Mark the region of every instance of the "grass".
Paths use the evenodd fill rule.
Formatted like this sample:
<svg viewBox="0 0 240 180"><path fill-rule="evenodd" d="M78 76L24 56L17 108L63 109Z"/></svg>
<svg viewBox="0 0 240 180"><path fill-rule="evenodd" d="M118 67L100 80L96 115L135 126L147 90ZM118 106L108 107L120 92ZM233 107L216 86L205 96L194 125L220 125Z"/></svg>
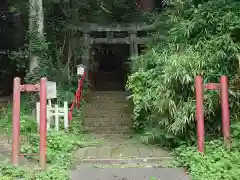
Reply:
<svg viewBox="0 0 240 180"><path fill-rule="evenodd" d="M83 148L101 143L97 140L91 135L82 134L81 122L83 118L82 110L80 110L75 118L70 125L69 132L62 131L56 132L52 131L48 132L47 137L47 171L40 171L38 166L38 161L39 157L35 156L25 156L25 160L28 162L26 166L17 167L12 166L9 162L10 157L6 157L8 161L0 162L0 173L1 179L6 179L23 178L26 180L39 180L58 179L65 180L69 179L69 167L72 162L71 157L75 150L79 148ZM24 137L25 140L21 142L21 147L20 149L21 153L31 154L34 153L39 153L39 136L37 132L37 124L27 112L22 110L20 118L21 126L21 137ZM0 116L1 122L0 126L1 132L1 137L0 141L7 143L7 137L11 136L12 132L11 107L10 107ZM7 145L11 147L10 143L5 145ZM32 167L34 164L34 168Z"/></svg>
<svg viewBox="0 0 240 180"><path fill-rule="evenodd" d="M207 151L203 154L198 152L196 147L181 146L181 147L177 149L175 154L177 158L176 165L181 167L185 167L187 169L192 180L238 180L240 176L240 155L239 146L234 146L230 149L224 148L222 140L215 140L213 141L207 142L205 147ZM235 142L238 140L234 140Z"/></svg>

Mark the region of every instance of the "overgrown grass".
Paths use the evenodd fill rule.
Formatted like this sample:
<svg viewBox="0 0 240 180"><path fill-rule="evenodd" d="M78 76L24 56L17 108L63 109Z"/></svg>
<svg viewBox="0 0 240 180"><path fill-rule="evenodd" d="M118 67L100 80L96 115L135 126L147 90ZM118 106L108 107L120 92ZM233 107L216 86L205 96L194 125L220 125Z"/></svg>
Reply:
<svg viewBox="0 0 240 180"><path fill-rule="evenodd" d="M1 177L7 179L20 178L24 178L27 180L37 179L41 180L52 179L59 179L64 180L69 179L69 173L68 168L71 163L71 155L77 148L81 148L100 143L94 137L90 135L86 135L82 134L82 127L83 113L82 108L80 111L76 112L74 118L70 124L69 132L61 131L57 132L53 131L49 131L47 135L47 171L39 171L39 169L35 169L17 168L10 165L6 162L1 162L0 168L1 174L0 172ZM37 132L37 125L36 121L29 115L29 111L24 110L24 104L21 113L20 119L21 125L21 136L24 140L21 144L21 153L30 154L39 153L39 135ZM12 134L12 111L10 105L7 111L1 117L1 121L0 128L3 129L5 134L9 136ZM35 156L24 156L31 162L39 163L38 162L39 157Z"/></svg>
<svg viewBox="0 0 240 180"><path fill-rule="evenodd" d="M175 154L177 158L177 165L181 167L185 167L188 171L190 175L192 180L238 180L240 176L240 154L239 147L240 146L236 145L237 141L238 140L234 140L236 146L233 146L231 149L228 149L223 146L223 142L220 140L211 141L206 143L206 152L203 154L198 152L196 146L194 147L182 146L177 149L176 150Z"/></svg>
<svg viewBox="0 0 240 180"><path fill-rule="evenodd" d="M60 166L54 165L56 166L51 167L46 171L35 171L27 169L20 167L17 168L7 163L1 163L0 166L0 173L1 179L6 180L18 179L31 180L47 180L51 179L62 180L67 180L71 179L69 177L67 168Z"/></svg>

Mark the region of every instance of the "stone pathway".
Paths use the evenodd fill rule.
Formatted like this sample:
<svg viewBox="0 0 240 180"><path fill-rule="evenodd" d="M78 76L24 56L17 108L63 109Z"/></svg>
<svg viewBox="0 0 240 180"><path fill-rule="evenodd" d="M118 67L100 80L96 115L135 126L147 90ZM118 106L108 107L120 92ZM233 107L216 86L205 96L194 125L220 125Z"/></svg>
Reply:
<svg viewBox="0 0 240 180"><path fill-rule="evenodd" d="M12 101L12 96L9 96L5 97L0 97L0 113L2 110L6 110L4 109L6 108L8 103Z"/></svg>
<svg viewBox="0 0 240 180"><path fill-rule="evenodd" d="M92 147L82 148L77 150L73 157L74 163L74 167L72 168L71 177L72 180L84 179L91 180L189 180L189 179L183 168L165 168L172 159L171 155L168 151L163 149L158 146L146 146L141 143L138 139L133 136L119 135L97 135L97 139L103 142L102 145Z"/></svg>
<svg viewBox="0 0 240 180"><path fill-rule="evenodd" d="M151 161L152 159L156 160L163 159L171 159L171 158L168 152L159 148L151 146L147 147L148 146L143 146L139 147L135 146L117 146L113 147L107 146L102 146L98 147L91 147L83 148L79 149L76 153L76 157L83 162L97 162L95 163L101 162L105 162L112 163L120 161L118 160L130 159L134 159L138 161L147 161L147 160Z"/></svg>
<svg viewBox="0 0 240 180"><path fill-rule="evenodd" d="M186 174L183 169L173 168L127 168L125 169L81 169L76 171L71 174L71 179L74 180L84 179L85 180L190 180L190 179Z"/></svg>
<svg viewBox="0 0 240 180"><path fill-rule="evenodd" d="M129 164L150 163L162 161L168 161L172 159L172 158L169 152L163 149L158 146L147 146L143 145L140 141L134 138L126 138L129 136L119 135L112 135L114 136L109 135L103 136L105 135L100 135L96 137L103 142L103 145L100 145L92 147L81 148L77 150L73 157L74 164L91 163L102 164Z"/></svg>
<svg viewBox="0 0 240 180"><path fill-rule="evenodd" d="M128 93L121 91L92 91L84 98L88 103L84 111L85 111L84 124L86 132L94 133L99 134L104 133L102 134L111 133L117 134L126 133L132 133L132 126L131 115L132 111L130 106L130 102L126 100Z"/></svg>

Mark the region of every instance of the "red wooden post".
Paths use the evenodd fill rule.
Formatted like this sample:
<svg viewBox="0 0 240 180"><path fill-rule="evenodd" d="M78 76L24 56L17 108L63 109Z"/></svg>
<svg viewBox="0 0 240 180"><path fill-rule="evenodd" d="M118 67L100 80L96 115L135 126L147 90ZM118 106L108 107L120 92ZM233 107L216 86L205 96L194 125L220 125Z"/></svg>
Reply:
<svg viewBox="0 0 240 180"><path fill-rule="evenodd" d="M78 79L78 88L76 94L76 104L78 110L80 107L80 92L82 80L82 77Z"/></svg>
<svg viewBox="0 0 240 180"><path fill-rule="evenodd" d="M221 102L222 120L222 127L224 139L225 145L229 145L230 143L230 115L229 110L228 93L228 78L225 76L221 76L220 81L220 94Z"/></svg>
<svg viewBox="0 0 240 180"><path fill-rule="evenodd" d="M20 137L20 80L21 82L20 78L16 77L15 79L14 77L13 92L13 102L12 119L12 163L13 165L17 165L18 164L19 156Z"/></svg>
<svg viewBox="0 0 240 180"><path fill-rule="evenodd" d="M78 84L78 89L76 93L77 100L76 105L78 110L80 107L80 103L82 96L83 93L82 92L84 84L84 80L86 75L86 72L84 72L83 76L79 79Z"/></svg>
<svg viewBox="0 0 240 180"><path fill-rule="evenodd" d="M40 83L40 143L39 147L40 155L40 167L43 169L45 169L46 161L46 134L47 130L46 117L46 89L47 79L45 78L41 78Z"/></svg>
<svg viewBox="0 0 240 180"><path fill-rule="evenodd" d="M88 78L89 82L89 87L92 88L92 82L93 84L92 79L92 73L89 69L89 74L88 72L89 76L89 80Z"/></svg>
<svg viewBox="0 0 240 180"><path fill-rule="evenodd" d="M203 100L203 81L201 76L197 76L195 80L196 98L196 111L197 127L198 145L198 151L200 152L204 152L204 117Z"/></svg>
<svg viewBox="0 0 240 180"><path fill-rule="evenodd" d="M84 82L85 78L86 78L87 74L88 73L84 72L82 83L81 90L81 99L83 95Z"/></svg>

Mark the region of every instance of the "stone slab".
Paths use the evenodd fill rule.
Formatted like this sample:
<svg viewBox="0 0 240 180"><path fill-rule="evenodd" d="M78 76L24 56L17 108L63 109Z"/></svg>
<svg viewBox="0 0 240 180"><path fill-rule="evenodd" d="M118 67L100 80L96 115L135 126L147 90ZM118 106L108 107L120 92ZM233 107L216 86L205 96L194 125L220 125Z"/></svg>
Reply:
<svg viewBox="0 0 240 180"><path fill-rule="evenodd" d="M100 147L89 147L88 149L87 147L87 151L85 157L86 158L91 158L89 159L96 158L97 158L97 155L100 149L98 148Z"/></svg>
<svg viewBox="0 0 240 180"><path fill-rule="evenodd" d="M81 160L79 159L84 159L86 155L87 151L87 148L81 148L77 150L74 156L76 159Z"/></svg>
<svg viewBox="0 0 240 180"><path fill-rule="evenodd" d="M81 163L77 163L77 161L75 161L75 164L84 164L88 163L95 164L106 164L110 165L115 164L126 164L130 165L143 164L151 164L160 165L156 167L167 167L166 165L167 165L172 162L172 158L170 157L157 157L149 158L151 157L139 158L129 158L123 157L125 158L121 158L99 159L83 159L79 162ZM164 166L163 165L164 163Z"/></svg>
<svg viewBox="0 0 240 180"><path fill-rule="evenodd" d="M80 169L76 170L71 173L71 179L74 180L84 179L85 180L149 180L153 179L160 180L190 180L190 179L183 169L177 168L124 168L126 169L120 168L110 168L106 169Z"/></svg>
<svg viewBox="0 0 240 180"><path fill-rule="evenodd" d="M170 156L169 152L159 147L152 147L153 155L155 157L170 157Z"/></svg>
<svg viewBox="0 0 240 180"><path fill-rule="evenodd" d="M116 147L118 148L113 148L112 151L112 158L122 158L127 157L125 158L137 157L139 156L139 152L137 147Z"/></svg>
<svg viewBox="0 0 240 180"><path fill-rule="evenodd" d="M142 158L147 157L152 157L153 156L153 152L151 148L147 147L138 147L139 155L139 157L144 157Z"/></svg>
<svg viewBox="0 0 240 180"><path fill-rule="evenodd" d="M102 159L108 158L106 159L111 158L112 150L112 148L110 147L106 147L102 146L102 148L101 146L97 155L97 158Z"/></svg>
<svg viewBox="0 0 240 180"><path fill-rule="evenodd" d="M169 152L165 150L158 146L147 146L142 144L136 139L132 135L128 136L124 135L102 135L98 134L96 138L104 143L98 146L82 148L78 149L75 154L72 158L76 164L84 163L101 164L127 164L150 163L156 163L164 161L169 162L173 159L172 158Z"/></svg>

